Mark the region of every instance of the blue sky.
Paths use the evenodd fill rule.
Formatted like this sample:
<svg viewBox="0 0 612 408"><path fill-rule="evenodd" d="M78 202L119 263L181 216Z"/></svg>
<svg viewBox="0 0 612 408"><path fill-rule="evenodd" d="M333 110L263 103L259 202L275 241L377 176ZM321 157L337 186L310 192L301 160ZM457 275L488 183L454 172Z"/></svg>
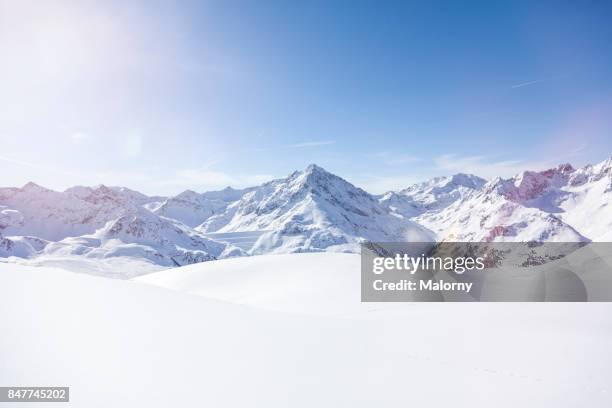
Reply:
<svg viewBox="0 0 612 408"><path fill-rule="evenodd" d="M478 2L340 1L336 2L232 1L207 2L48 2L0 1L0 165L3 185L20 185L30 180L59 190L75 184L122 184L148 193L173 194L189 188L201 191L231 185L240 187L283 176L314 162L375 193L398 188L434 176L468 171L485 177L509 176L521 170L541 168L568 161L578 166L612 156L612 5L608 2Z"/></svg>

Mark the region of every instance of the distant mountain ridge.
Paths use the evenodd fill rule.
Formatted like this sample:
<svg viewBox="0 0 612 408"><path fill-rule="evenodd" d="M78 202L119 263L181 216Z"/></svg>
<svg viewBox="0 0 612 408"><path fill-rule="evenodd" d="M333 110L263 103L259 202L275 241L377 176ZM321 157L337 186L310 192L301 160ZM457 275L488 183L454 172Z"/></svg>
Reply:
<svg viewBox="0 0 612 408"><path fill-rule="evenodd" d="M575 169L569 164L538 172L526 171L507 179L498 178L488 181L476 176L462 173L446 177L438 177L397 191L374 196L316 165L255 187L237 190L232 188L202 193L187 190L173 197L150 197L125 187L77 186L58 193L30 182L21 188L0 188L0 258L83 257L90 259L133 258L167 267L229 257L256 254L325 251L358 252L360 243L367 241L567 241L612 240L612 158L597 164Z"/></svg>
<svg viewBox="0 0 612 408"><path fill-rule="evenodd" d="M214 215L222 213L227 207L231 203L238 200L246 193L253 190L254 188L250 188L238 190L228 187L222 190L202 193L197 193L191 190L187 190L175 196L167 198L156 207L152 209L154 213L166 217L173 218L193 228L201 224Z"/></svg>
<svg viewBox="0 0 612 408"><path fill-rule="evenodd" d="M117 256L131 256L146 259L158 265L174 266L215 259L220 256L242 254L240 250L229 245L211 240L176 221L158 216L143 207L153 199L132 190L102 186L90 187L75 187L62 192L53 191L29 182L22 188L0 188L0 200L3 204L0 233L4 235L2 256L35 257L39 255L80 256L96 259Z"/></svg>
<svg viewBox="0 0 612 408"><path fill-rule="evenodd" d="M412 185L405 189L398 192L388 192L378 197L380 203L395 212L405 217L414 217L426 212L437 211L442 209L458 200L465 198L470 193L483 187L486 182L486 180L476 176L462 173L459 173L452 176L441 177L437 177L430 180Z"/></svg>
<svg viewBox="0 0 612 408"><path fill-rule="evenodd" d="M576 170L570 164L563 164L558 167L538 172L526 171L507 179L497 178L492 180L441 210L418 215L414 220L436 232L438 240L457 241L563 241L569 242L584 241L606 241L612 238L610 231L612 227L612 160L608 159L594 166L589 165Z"/></svg>

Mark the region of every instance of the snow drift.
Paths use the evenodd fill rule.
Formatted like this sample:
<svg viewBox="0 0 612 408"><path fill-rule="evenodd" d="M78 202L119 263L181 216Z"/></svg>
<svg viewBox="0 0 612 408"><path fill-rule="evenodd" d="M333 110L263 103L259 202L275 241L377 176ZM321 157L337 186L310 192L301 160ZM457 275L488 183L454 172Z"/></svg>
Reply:
<svg viewBox="0 0 612 408"><path fill-rule="evenodd" d="M327 296L325 307L337 312L323 317L315 309L323 294L334 294L339 283L350 289L354 277L334 258L353 256L338 254L296 254L266 257L271 263L258 265L277 277L303 262L309 263L311 257L331 257L323 263L330 266L316 276L334 275L329 281L320 280L319 293L304 291L289 310L283 311L283 292L290 283L279 281L277 287L267 287L265 273L259 276L249 263L228 271L230 276L222 284L234 295L249 287L261 291L250 295L249 302L259 295L259 304L276 305L278 311L268 311L243 305L162 289L135 282L105 279L43 267L35 268L0 263L0 319L2 323L0 384L44 384L69 386L72 408L200 406L229 407L259 406L274 407L402 406L505 407L529 406L548 407L610 407L609 369L612 357L608 350L612 337L609 304L403 304L401 308L388 309L388 304L369 304L367 310L358 310L359 298ZM213 262L186 267L193 268L231 262L250 261L253 257ZM248 271L256 273L251 284L242 282ZM310 314L295 313L299 305ZM208 276L220 281L222 268L216 276Z"/></svg>

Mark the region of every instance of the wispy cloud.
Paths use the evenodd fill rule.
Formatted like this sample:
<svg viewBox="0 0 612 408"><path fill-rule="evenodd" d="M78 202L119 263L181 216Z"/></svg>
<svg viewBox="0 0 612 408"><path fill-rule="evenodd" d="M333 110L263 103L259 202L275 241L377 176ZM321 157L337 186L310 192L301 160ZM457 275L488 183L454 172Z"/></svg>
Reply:
<svg viewBox="0 0 612 408"><path fill-rule="evenodd" d="M561 75L557 76L555 76L529 81L516 84L511 86L512 89L520 88L523 87L536 84L553 80L565 78L567 76Z"/></svg>
<svg viewBox="0 0 612 408"><path fill-rule="evenodd" d="M470 173L488 179L492 179L499 176L506 178L511 177L525 170L533 170L537 171L556 166L561 162L558 157L553 160L528 161L516 160L503 160L496 156L481 155L467 156L456 154L443 154L434 157L430 160L421 162L416 170L408 170L403 174L399 173L384 175L378 175L368 174L349 177L355 184L369 192L378 194L390 191L399 191L415 183L422 182L435 177L452 175L458 173ZM378 154L378 156L386 157L387 156Z"/></svg>
<svg viewBox="0 0 612 408"><path fill-rule="evenodd" d="M372 194L382 194L391 191L398 191L418 182L423 181L421 178L414 175L396 175L382 176L370 174L366 174L364 175L358 175L351 177L347 177L348 180L357 186Z"/></svg>
<svg viewBox="0 0 612 408"><path fill-rule="evenodd" d="M0 156L0 160L3 161L14 164L31 167L38 167L36 164L20 160L11 158L10 157Z"/></svg>
<svg viewBox="0 0 612 408"><path fill-rule="evenodd" d="M390 165L398 165L418 162L422 161L422 158L412 154L394 152L386 151L382 151L374 153L367 155L375 159L379 159L382 163Z"/></svg>
<svg viewBox="0 0 612 408"><path fill-rule="evenodd" d="M233 175L220 171L207 168L196 168L194 169L184 169L178 170L173 178L159 182L160 185L176 188L184 188L195 189L199 191L205 191L219 189L229 186L236 188L243 188L261 184L274 178L272 175L266 174L238 175Z"/></svg>
<svg viewBox="0 0 612 408"><path fill-rule="evenodd" d="M261 147L253 149L256 151L267 151L279 149L295 149L315 147L326 146L331 145L337 142L334 140L322 140L320 141L308 141L285 145L270 147Z"/></svg>
<svg viewBox="0 0 612 408"><path fill-rule="evenodd" d="M286 146L286 147L291 148L297 148L312 147L330 145L335 143L335 141L331 140L327 140L323 141L310 141L298 143Z"/></svg>
<svg viewBox="0 0 612 408"><path fill-rule="evenodd" d="M111 171L86 175L90 184L96 182L111 185L125 186L136 189L144 193L152 195L162 195L173 196L187 189L202 192L222 189L228 186L235 188L242 188L259 185L276 178L268 174L231 174L210 168L212 164L205 164L204 166L193 168L184 168L175 170L168 174L159 175L159 169L153 168L130 172Z"/></svg>
<svg viewBox="0 0 612 408"><path fill-rule="evenodd" d="M2 185L19 186L31 181L35 182L44 186L52 188L65 187L64 183L68 180L75 180L82 176L80 173L74 173L50 166L29 161L22 160L14 157L0 156L0 173L11 175L2 181Z"/></svg>
<svg viewBox="0 0 612 408"><path fill-rule="evenodd" d="M434 172L440 175L448 175L460 172L474 174L478 176L491 179L498 176L503 177L509 177L526 170L541 170L550 167L551 163L540 161L500 160L492 156L462 156L455 154L446 154L435 157L433 161L434 167Z"/></svg>
<svg viewBox="0 0 612 408"><path fill-rule="evenodd" d="M267 174L231 174L213 168L219 163L223 161L222 159L214 159L195 167L178 169L166 177L150 180L148 184L156 191L161 191L165 194L173 195L185 189L189 189L201 192L221 189L230 186L234 188L243 188L258 185L274 179L274 176Z"/></svg>
<svg viewBox="0 0 612 408"><path fill-rule="evenodd" d="M5 162L22 166L29 167L41 170L45 172L63 175L68 175L73 176L77 174L66 171L31 162L4 156L0 156L0 160Z"/></svg>

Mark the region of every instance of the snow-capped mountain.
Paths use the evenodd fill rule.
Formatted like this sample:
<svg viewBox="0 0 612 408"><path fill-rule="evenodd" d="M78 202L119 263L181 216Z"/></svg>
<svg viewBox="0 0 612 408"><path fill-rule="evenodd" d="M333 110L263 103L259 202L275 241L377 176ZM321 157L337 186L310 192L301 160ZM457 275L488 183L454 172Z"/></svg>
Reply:
<svg viewBox="0 0 612 408"><path fill-rule="evenodd" d="M438 177L425 182L415 184L405 189L398 192L388 192L379 197L379 202L384 206L396 213L409 218L414 217L426 212L435 212L441 210L451 204L466 197L474 191L480 189L487 181L474 175L459 173L452 176L442 177Z"/></svg>
<svg viewBox="0 0 612 408"><path fill-rule="evenodd" d="M612 241L612 157L594 166L588 166L569 172L566 183L559 186L552 185L547 188L536 201L529 201L530 206L539 203L539 208L545 208L556 215L583 235L594 241Z"/></svg>
<svg viewBox="0 0 612 408"><path fill-rule="evenodd" d="M155 199L125 188L93 187L75 187L62 192L52 191L31 183L22 188L0 189L0 202L3 206L3 219L12 219L2 224L4 256L37 257L70 257L79 256L92 259L103 259L122 256L143 259L159 265L174 266L226 257L245 255L245 251L229 243L228 234L246 232L253 243L239 245L253 254L272 252L307 252L329 250L349 252L359 252L359 243L366 241L432 240L432 234L423 227L389 212L373 196L317 166L312 165L303 171L296 171L288 177L243 190L227 189L200 194L189 190L154 205Z"/></svg>
<svg viewBox="0 0 612 408"><path fill-rule="evenodd" d="M230 245L209 239L182 224L177 221L157 216L143 208L137 208L109 222L92 234L66 238L60 241L49 243L44 249L44 255L55 255L68 256L77 255L97 259L121 256L134 257L148 260L155 264L165 266L178 266L212 260L227 257L244 255L243 251Z"/></svg>
<svg viewBox="0 0 612 408"><path fill-rule="evenodd" d="M544 171L526 171L508 179L497 178L488 182L476 176L464 174L438 178L379 196L374 196L315 165L256 187L239 190L231 189L201 193L188 190L174 197L150 197L125 187L74 187L62 192L52 191L31 182L20 188L0 188L0 258L17 257L35 259L77 258L97 261L121 258L138 260L165 267L194 263L221 258L256 254L327 251L358 252L361 242L434 241L547 241L583 242L592 240L609 241L612 237L612 158L595 165L576 169L566 164Z"/></svg>
<svg viewBox="0 0 612 408"><path fill-rule="evenodd" d="M315 165L310 165L303 171L297 171L283 179L274 180L244 194L241 199L229 205L224 213L213 216L196 228L201 231L226 233L242 231L268 231L259 238L250 253L289 252L305 252L325 250L350 251L358 251L359 243L365 241L378 241L382 242L411 240L416 241L429 241L432 237L431 233L424 228L406 219L393 215L371 195L361 189Z"/></svg>
<svg viewBox="0 0 612 408"><path fill-rule="evenodd" d="M508 179L496 178L463 199L455 202L441 211L421 214L415 220L436 232L440 240L453 241L562 241L569 242L595 240L606 240L612 225L612 194L611 161L607 160L595 166L586 166L576 171L570 164L563 164L558 167L538 172L526 171Z"/></svg>
<svg viewBox="0 0 612 408"><path fill-rule="evenodd" d="M162 202L158 207L153 208L153 212L162 216L178 220L191 227L196 227L214 215L223 213L230 203L239 199L247 192L253 189L236 190L228 186L225 190L213 191L200 194L191 190L187 190Z"/></svg>
<svg viewBox="0 0 612 408"><path fill-rule="evenodd" d="M125 212L139 207L141 203L130 194L103 186L93 188L87 187L75 187L63 192L58 192L50 190L32 183L28 183L23 188L8 188L0 189L0 203L16 213L14 217L20 218L18 222L14 222L5 229L5 235L30 235L49 240L56 241L71 236L77 236L92 233L103 226L110 220L115 219Z"/></svg>
<svg viewBox="0 0 612 408"><path fill-rule="evenodd" d="M105 186L89 187L74 187L62 192L53 191L29 182L22 188L10 188L0 189L1 214L0 219L0 231L4 236L1 240L2 256L16 256L26 258L41 256L80 256L98 259L123 256L144 259L158 265L175 266L215 259L221 257L243 255L242 251L232 245L211 240L177 221L159 216L147 210L144 206L159 198L151 198L135 191L124 188L110 188Z"/></svg>

